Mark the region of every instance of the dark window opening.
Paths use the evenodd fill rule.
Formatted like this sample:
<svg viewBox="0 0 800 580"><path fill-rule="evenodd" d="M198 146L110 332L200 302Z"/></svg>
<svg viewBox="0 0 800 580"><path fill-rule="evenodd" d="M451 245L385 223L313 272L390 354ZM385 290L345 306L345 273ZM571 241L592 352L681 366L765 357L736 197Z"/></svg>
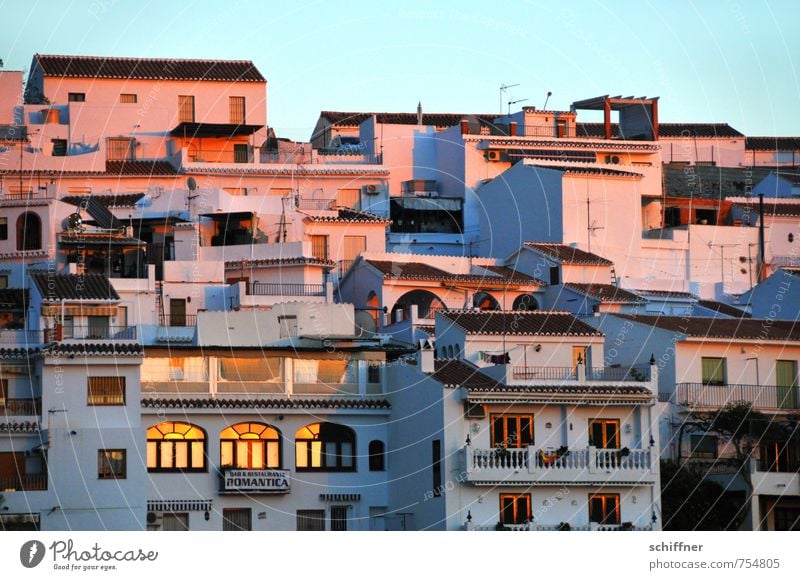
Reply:
<svg viewBox="0 0 800 580"><path fill-rule="evenodd" d="M390 217L392 221L390 228L391 233L444 233L461 234L463 229L463 219L462 200L451 198L404 197L390 200Z"/></svg>
<svg viewBox="0 0 800 580"><path fill-rule="evenodd" d="M382 440L374 440L369 443L369 447L368 451L369 455L369 471L385 471L385 446Z"/></svg>
<svg viewBox="0 0 800 580"><path fill-rule="evenodd" d="M68 92L68 102L85 102L86 98L85 97L85 93L70 92L69 94Z"/></svg>

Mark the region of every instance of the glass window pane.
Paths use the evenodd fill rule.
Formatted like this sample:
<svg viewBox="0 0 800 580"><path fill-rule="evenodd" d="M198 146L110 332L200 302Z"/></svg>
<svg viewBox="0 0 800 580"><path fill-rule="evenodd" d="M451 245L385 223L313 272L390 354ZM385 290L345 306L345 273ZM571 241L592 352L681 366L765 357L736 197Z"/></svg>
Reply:
<svg viewBox="0 0 800 580"><path fill-rule="evenodd" d="M173 443L170 441L163 441L160 443L161 461L161 468L170 468L174 467L173 462Z"/></svg>
<svg viewBox="0 0 800 580"><path fill-rule="evenodd" d="M250 443L251 459L251 467L254 469L262 469L265 467L264 462L264 453L263 443L260 441L254 441Z"/></svg>
<svg viewBox="0 0 800 580"><path fill-rule="evenodd" d="M245 468L249 467L248 441L236 441L236 453L237 455L236 466L240 468Z"/></svg>
<svg viewBox="0 0 800 580"><path fill-rule="evenodd" d="M232 442L228 441L222 441L220 445L221 445L221 466L233 466L233 446Z"/></svg>
<svg viewBox="0 0 800 580"><path fill-rule="evenodd" d="M352 443L347 442L343 442L341 445L341 467L353 467L353 463L354 459L353 455L353 448Z"/></svg>
<svg viewBox="0 0 800 580"><path fill-rule="evenodd" d="M318 441L311 441L311 467L322 467L322 442Z"/></svg>
<svg viewBox="0 0 800 580"><path fill-rule="evenodd" d="M296 468L304 468L308 467L308 456L307 458L308 450L308 442L298 441L296 444Z"/></svg>
<svg viewBox="0 0 800 580"><path fill-rule="evenodd" d="M157 442L147 442L147 467L150 469L158 467L157 462Z"/></svg>
<svg viewBox="0 0 800 580"><path fill-rule="evenodd" d="M191 467L197 469L204 467L204 462L203 443L198 441L191 442Z"/></svg>
<svg viewBox="0 0 800 580"><path fill-rule="evenodd" d="M279 445L277 441L271 441L266 443L267 447L267 467L272 468L280 468Z"/></svg>
<svg viewBox="0 0 800 580"><path fill-rule="evenodd" d="M188 446L187 442L183 441L177 441L174 443L175 447L175 467L180 468L188 468Z"/></svg>

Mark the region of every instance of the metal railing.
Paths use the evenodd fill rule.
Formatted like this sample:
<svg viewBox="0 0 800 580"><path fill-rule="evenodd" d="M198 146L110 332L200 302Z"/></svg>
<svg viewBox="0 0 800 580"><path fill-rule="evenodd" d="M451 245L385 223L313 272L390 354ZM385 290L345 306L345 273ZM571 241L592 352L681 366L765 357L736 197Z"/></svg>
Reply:
<svg viewBox="0 0 800 580"><path fill-rule="evenodd" d="M16 475L0 477L0 492L47 490L47 474L37 474L35 475Z"/></svg>
<svg viewBox="0 0 800 580"><path fill-rule="evenodd" d="M650 380L650 366L638 366L636 367L588 367L586 370L586 381L610 381L633 382L646 382Z"/></svg>
<svg viewBox="0 0 800 580"><path fill-rule="evenodd" d="M7 345L23 346L26 345L37 345L42 343L42 332L35 330L7 329L0 329L0 344Z"/></svg>
<svg viewBox="0 0 800 580"><path fill-rule="evenodd" d="M721 408L728 404L740 402L750 403L755 409L764 410L784 410L800 409L800 394L798 387L780 387L772 385L745 385L741 384L711 385L700 383L678 383L675 391L669 400L679 405L710 408Z"/></svg>
<svg viewBox="0 0 800 580"><path fill-rule="evenodd" d="M576 380L576 369L573 367L544 367L522 366L515 366L512 371L512 375L515 380Z"/></svg>
<svg viewBox="0 0 800 580"><path fill-rule="evenodd" d="M259 296L289 296L293 297L300 296L325 296L325 284L271 283L253 282L247 285L247 294Z"/></svg>
<svg viewBox="0 0 800 580"><path fill-rule="evenodd" d="M7 398L5 399L0 399L0 417L7 416L36 416L41 415L41 398L27 399Z"/></svg>
<svg viewBox="0 0 800 580"><path fill-rule="evenodd" d="M300 198L296 200L296 208L303 210L329 210L333 208L338 204L336 198L326 199Z"/></svg>
<svg viewBox="0 0 800 580"><path fill-rule="evenodd" d="M197 323L197 314L161 314L160 319L160 326L165 327L196 327Z"/></svg>
<svg viewBox="0 0 800 580"><path fill-rule="evenodd" d="M85 325L78 326L76 325L65 327L59 325L55 328L44 330L44 342L56 342L64 340L137 340L137 330L136 326L119 326L97 327Z"/></svg>
<svg viewBox="0 0 800 580"><path fill-rule="evenodd" d="M535 125L531 126L527 125L520 128L519 133L527 137L540 137L563 138L572 138L576 137L576 132L574 127L537 126Z"/></svg>

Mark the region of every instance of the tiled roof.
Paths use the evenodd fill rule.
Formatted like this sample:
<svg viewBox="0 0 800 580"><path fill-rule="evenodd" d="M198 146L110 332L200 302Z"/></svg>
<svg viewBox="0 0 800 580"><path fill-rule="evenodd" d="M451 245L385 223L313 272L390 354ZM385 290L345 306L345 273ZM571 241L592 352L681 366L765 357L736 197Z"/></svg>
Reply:
<svg viewBox="0 0 800 580"><path fill-rule="evenodd" d="M642 177L641 173L608 168L604 167L579 167L581 166L572 167L553 165L549 165L537 163L531 163L530 166L561 171L566 175L598 175L620 177Z"/></svg>
<svg viewBox="0 0 800 580"><path fill-rule="evenodd" d="M765 200L764 205L765 217L775 216L780 217L800 217L800 203L793 203ZM740 207L750 212L751 215L758 215L759 211L759 203L743 203L737 202L736 206Z"/></svg>
<svg viewBox="0 0 800 580"><path fill-rule="evenodd" d="M567 283L565 286L581 293L598 299L602 302L622 302L635 303L644 302L640 296L611 284L595 284L573 283Z"/></svg>
<svg viewBox="0 0 800 580"><path fill-rule="evenodd" d="M0 422L0 431L5 432L15 432L34 433L40 431L39 423L35 421L7 421L5 422Z"/></svg>
<svg viewBox="0 0 800 580"><path fill-rule="evenodd" d="M27 289L15 288L4 288L0 290L0 309L8 310L12 309L19 310L26 310L27 306L27 299L28 293Z"/></svg>
<svg viewBox="0 0 800 580"><path fill-rule="evenodd" d="M691 292L651 289L636 289L632 291L640 296L647 297L681 298L682 299L694 299L695 297Z"/></svg>
<svg viewBox="0 0 800 580"><path fill-rule="evenodd" d="M35 54L34 60L38 62L47 76L82 78L104 78L150 80L226 81L264 82L266 81L251 60L219 60L106 57Z"/></svg>
<svg viewBox="0 0 800 580"><path fill-rule="evenodd" d="M106 161L106 173L111 175L130 176L173 176L178 175L178 171L168 161Z"/></svg>
<svg viewBox="0 0 800 580"><path fill-rule="evenodd" d="M484 267L493 274L456 274L419 262L398 262L368 259L364 261L379 270L385 278L394 279L455 282L497 284L541 284L534 278L506 267Z"/></svg>
<svg viewBox="0 0 800 580"><path fill-rule="evenodd" d="M526 241L524 245L559 261L564 264L605 265L614 265L611 261L595 254L584 251L574 247L562 244L538 242Z"/></svg>
<svg viewBox="0 0 800 580"><path fill-rule="evenodd" d="M686 137L715 138L740 138L745 136L725 123L659 123L659 137L673 138ZM579 123L576 126L577 135L585 137L605 137L604 123ZM620 134L618 123L612 123L612 136L619 138Z"/></svg>
<svg viewBox="0 0 800 580"><path fill-rule="evenodd" d="M42 351L45 356L68 356L72 355L83 356L143 356L144 352L143 345L136 343L107 343L86 341L79 343L57 343L47 347Z"/></svg>
<svg viewBox="0 0 800 580"><path fill-rule="evenodd" d="M779 269L788 274L796 276L800 276L800 268L796 267L794 267L784 266Z"/></svg>
<svg viewBox="0 0 800 580"><path fill-rule="evenodd" d="M434 360L434 372L431 377L449 387L463 387L471 389L488 388L493 388L501 385L497 381L481 372L479 368L465 361L458 359Z"/></svg>
<svg viewBox="0 0 800 580"><path fill-rule="evenodd" d="M28 359L39 353L40 349L37 347L25 348L27 347L0 347L0 360L11 360Z"/></svg>
<svg viewBox="0 0 800 580"><path fill-rule="evenodd" d="M800 150L800 137L775 137L755 136L745 138L745 149L757 151L793 151Z"/></svg>
<svg viewBox="0 0 800 580"><path fill-rule="evenodd" d="M101 274L85 274L81 275L73 274L39 273L30 274L44 300L44 301L77 300L120 300L119 296L107 277Z"/></svg>
<svg viewBox="0 0 800 580"><path fill-rule="evenodd" d="M316 213L305 211L300 212L307 215L307 219L314 222L349 223L372 223L389 224L391 220L371 213L342 208L338 210L336 215L332 215L328 213Z"/></svg>
<svg viewBox="0 0 800 580"><path fill-rule="evenodd" d="M356 127L375 114L378 123L389 124L417 125L417 113L387 113L323 111L320 116L326 118L332 125ZM499 116L495 114L464 114L442 113L423 113L423 125L443 127L450 127L458 125L461 120L475 117L485 122L492 122Z"/></svg>
<svg viewBox="0 0 800 580"><path fill-rule="evenodd" d="M721 314L736 318L750 318L752 314L750 314L730 305L716 301L708 300L699 300L697 304L702 307L708 309L713 310Z"/></svg>
<svg viewBox="0 0 800 580"><path fill-rule="evenodd" d="M121 207L128 208L132 207L140 200L145 197L145 193L131 193L125 194L121 193L112 195L101 195L93 194L93 197L105 207ZM77 207L82 204L87 196L77 195L68 195L60 198L60 201Z"/></svg>
<svg viewBox="0 0 800 580"><path fill-rule="evenodd" d="M159 397L149 398L143 397L141 401L141 407L163 409L175 408L182 409L192 408L203 409L209 408L220 409L370 409L378 410L391 408L391 404L386 399L326 398L282 398L264 399L210 398L186 399L175 398L167 399Z"/></svg>
<svg viewBox="0 0 800 580"><path fill-rule="evenodd" d="M312 257L288 257L284 258L272 258L245 260L225 261L225 270L232 270L244 268L264 267L279 266L277 267L290 266L311 266L334 267L336 262L328 260Z"/></svg>
<svg viewBox="0 0 800 580"><path fill-rule="evenodd" d="M140 240L127 236L112 233L100 232L84 232L80 233L68 232L62 232L58 234L59 241L61 246L66 246L77 245L84 246L88 245L117 246L144 246L146 244Z"/></svg>
<svg viewBox="0 0 800 580"><path fill-rule="evenodd" d="M575 336L604 336L603 333L583 322L568 312L548 311L491 311L487 312L457 311L439 311L438 313L470 334L489 335Z"/></svg>
<svg viewBox="0 0 800 580"><path fill-rule="evenodd" d="M800 322L788 320L767 320L747 318L698 317L657 316L614 314L618 317L696 338L723 339L747 339L783 341L800 341Z"/></svg>

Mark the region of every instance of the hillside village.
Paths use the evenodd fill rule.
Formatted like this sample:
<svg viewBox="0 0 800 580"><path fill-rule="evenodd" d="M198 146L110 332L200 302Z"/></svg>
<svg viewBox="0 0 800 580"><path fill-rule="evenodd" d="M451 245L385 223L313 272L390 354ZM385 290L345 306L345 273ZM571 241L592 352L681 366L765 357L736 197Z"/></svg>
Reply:
<svg viewBox="0 0 800 580"><path fill-rule="evenodd" d="M251 61L152 59L34 54L28 73L0 69L0 528L10 530L518 530L523 531L709 529L800 530L800 450L798 372L800 353L800 136L746 136L727 124L660 122L658 97L576 95L568 111L525 108L508 114L431 112L414 103L407 112L322 111L306 143L282 138L269 126L267 80ZM692 501L676 508L673 481L717 496L716 512L687 515Z"/></svg>

